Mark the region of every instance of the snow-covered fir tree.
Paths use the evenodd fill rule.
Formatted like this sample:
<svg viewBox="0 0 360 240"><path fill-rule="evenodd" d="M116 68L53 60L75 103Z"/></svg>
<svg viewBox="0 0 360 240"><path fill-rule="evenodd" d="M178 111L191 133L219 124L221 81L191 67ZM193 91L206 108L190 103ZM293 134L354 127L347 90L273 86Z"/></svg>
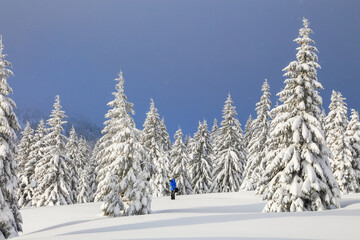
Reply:
<svg viewBox="0 0 360 240"><path fill-rule="evenodd" d="M254 120L253 119L251 114L250 114L245 126L244 143L247 150L248 146L248 145L252 137L253 133L253 129L252 125Z"/></svg>
<svg viewBox="0 0 360 240"><path fill-rule="evenodd" d="M16 132L20 130L20 127L16 116L13 109L16 107L15 102L8 96L13 93L12 88L8 85L7 80L14 73L7 67L11 67L11 63L5 60L6 54L2 53L4 48L1 35L0 36L0 120L1 124L0 133L0 143L1 141L0 158L0 239L8 238L17 236L19 231L22 231L22 218L19 211L18 200L16 194L16 190L18 182L18 179L16 175L17 166L15 158L16 148Z"/></svg>
<svg viewBox="0 0 360 240"><path fill-rule="evenodd" d="M31 146L33 145L33 136L34 132L30 125L28 121L25 128L22 133L22 137L18 146L18 151L16 159L18 166L18 170L19 186L17 195L18 197L18 201L20 208L25 207L31 204L32 196L32 192L26 187L30 184L30 180L32 173L30 169L25 167L28 163L30 159Z"/></svg>
<svg viewBox="0 0 360 240"><path fill-rule="evenodd" d="M189 173L190 158L186 147L182 140L183 136L182 130L178 129L175 134L174 136L175 140L175 142L172 148L171 154L171 158L173 161L173 171L172 175L175 179L179 190L179 194L186 195L187 195L192 193L192 189L191 180Z"/></svg>
<svg viewBox="0 0 360 240"><path fill-rule="evenodd" d="M159 127L161 139L161 145L163 146L163 150L167 152L169 152L171 149L171 142L170 137L167 131L166 125L165 124L165 120L163 116L160 122L160 127Z"/></svg>
<svg viewBox="0 0 360 240"><path fill-rule="evenodd" d="M270 88L268 83L266 79L262 86L262 91L263 93L259 101L256 105L257 117L252 123L252 138L251 138L247 148L247 162L243 177L244 177L241 189L249 191L257 189L257 185L262 175L265 170L267 164L265 158L267 150L266 146L266 142L268 138L269 134L270 122L270 110L271 106L270 93Z"/></svg>
<svg viewBox="0 0 360 240"><path fill-rule="evenodd" d="M90 159L91 155L90 147L85 138L84 137L80 137L78 143L78 155L77 157L78 161L76 162L76 166L77 170L81 172L87 165Z"/></svg>
<svg viewBox="0 0 360 240"><path fill-rule="evenodd" d="M77 164L75 164L79 161L78 158L79 145L78 142L78 137L75 130L74 126L72 126L67 143L66 144L66 152L69 157L71 160L70 164L69 169L71 172L71 197L73 202L77 202L78 189L80 174L80 172L78 172Z"/></svg>
<svg viewBox="0 0 360 240"><path fill-rule="evenodd" d="M92 168L90 161L91 154L90 147L85 139L86 138L81 137L79 141L78 155L78 159L81 165L77 167L77 171L79 176L79 184L77 190L78 195L77 196L77 203L83 203L90 202L91 198L91 177L90 175Z"/></svg>
<svg viewBox="0 0 360 240"><path fill-rule="evenodd" d="M358 187L357 192L360 192L360 130L359 113L353 109L351 109L351 113L350 120L345 133L345 143L350 151L351 151L352 157L352 168L354 169Z"/></svg>
<svg viewBox="0 0 360 240"><path fill-rule="evenodd" d="M92 151L90 160L89 175L89 183L91 192L89 198L91 203L92 202L94 201L94 196L96 192L97 188L97 171L98 163L96 157L98 153L100 150L100 141L97 141Z"/></svg>
<svg viewBox="0 0 360 240"><path fill-rule="evenodd" d="M330 106L329 107L330 111L328 115L325 120L326 124L326 132L327 134L326 139L328 146L332 152L332 156L330 160L331 165L334 176L339 186L340 191L344 194L357 192L358 187L355 172L352 166L352 155L351 151L348 146L345 142L345 132L348 124L347 111L346 103L344 102L345 98L342 97L341 93L333 91L332 93Z"/></svg>
<svg viewBox="0 0 360 240"><path fill-rule="evenodd" d="M218 122L217 124L217 120L215 117L213 124L211 132L211 136L210 139L213 145L214 145L214 144L216 141L217 137L218 137L220 132L219 131Z"/></svg>
<svg viewBox="0 0 360 240"><path fill-rule="evenodd" d="M190 140L191 137L187 135L186 134L184 141L185 146L188 148Z"/></svg>
<svg viewBox="0 0 360 240"><path fill-rule="evenodd" d="M91 177L90 173L91 169L90 161L87 166L85 166L83 170L80 172L79 179L78 193L76 201L78 203L86 203L91 202L92 189L91 182Z"/></svg>
<svg viewBox="0 0 360 240"><path fill-rule="evenodd" d="M223 119L219 131L220 133L216 141L215 150L216 154L215 159L213 173L213 182L210 191L213 192L231 192L238 191L242 182L242 175L245 167L246 157L246 150L244 144L244 140L240 124L236 117L237 114L230 95L229 94L224 106L223 113Z"/></svg>
<svg viewBox="0 0 360 240"><path fill-rule="evenodd" d="M326 113L324 108L322 106L321 119L320 121L322 125L322 129L323 129L325 133L325 137L327 135L326 132L326 123L325 121L326 117Z"/></svg>
<svg viewBox="0 0 360 240"><path fill-rule="evenodd" d="M115 79L118 83L116 85L116 92L112 93L116 98L108 104L111 108L105 116L108 119L102 132L104 134L100 141L99 151L97 158L99 165L97 169L99 170L97 178L99 183L95 197L95 201L103 200L102 209L105 215L117 216L122 215L147 214L151 212L151 196L149 182L149 173L151 166L150 162L146 154L146 149L141 143L141 131L136 129L134 121L130 114L133 113L132 104L127 102L127 99L124 93L124 80L121 71L119 77ZM125 202L123 208L121 202Z"/></svg>
<svg viewBox="0 0 360 240"><path fill-rule="evenodd" d="M100 190L103 195L104 193L103 200L103 204L101 205L101 209L103 213L104 216L109 216L118 217L124 215L124 204L120 195L119 177L118 176L115 172L114 170L116 170L117 166L112 166L112 164L108 165L110 166L107 166L104 172L105 175L103 180L100 182L99 186L102 186Z"/></svg>
<svg viewBox="0 0 360 240"><path fill-rule="evenodd" d="M192 183L193 193L196 194L208 193L210 189L212 182L212 172L213 168L211 164L211 160L210 157L212 153L211 143L210 138L210 132L209 132L206 120L204 120L203 123L199 122L198 129L191 141L189 145L190 149L190 160L191 158L190 167L190 174L192 179Z"/></svg>
<svg viewBox="0 0 360 240"><path fill-rule="evenodd" d="M35 175L37 163L43 156L43 150L45 146L44 141L44 137L47 133L47 130L43 119L41 119L38 125L33 138L33 143L31 147L31 150L29 154L29 160L25 166L25 172L26 172L28 176L28 180L29 184L25 187L25 191L28 192L29 199L31 199L31 203L29 204L33 207L36 206L36 201L34 198L35 194L36 196L37 184L36 175Z"/></svg>
<svg viewBox="0 0 360 240"><path fill-rule="evenodd" d="M19 175L23 175L22 174L24 170L25 166L29 159L30 147L32 144L32 142L34 131L31 127L29 122L27 122L25 127L21 134L22 136L19 144L17 150L17 157L16 155L17 166Z"/></svg>
<svg viewBox="0 0 360 240"><path fill-rule="evenodd" d="M43 157L38 161L35 172L37 184L38 183L35 198L37 207L44 206L65 205L73 203L71 195L72 191L71 186L72 179L71 172L71 161L72 161L66 153L65 143L66 138L63 134L63 125L67 122L62 120L66 117L65 113L62 108L58 94L55 99L54 108L47 122L50 127L49 132L44 138Z"/></svg>
<svg viewBox="0 0 360 240"><path fill-rule="evenodd" d="M214 161L216 157L216 149L215 147L217 143L217 141L219 137L220 133L217 121L217 120L215 117L213 124L210 137L212 152L210 158L211 162L211 166L214 166Z"/></svg>
<svg viewBox="0 0 360 240"><path fill-rule="evenodd" d="M171 173L170 167L169 150L168 142L166 134L165 135L166 130L161 122L158 112L156 108L153 100L151 98L150 109L144 122L143 137L143 143L147 150L147 154L151 157L151 161L155 166L157 171L151 178L151 182L152 192L153 196L165 196L170 194L169 181L169 177ZM151 170L151 174L156 171L154 167L154 170Z"/></svg>
<svg viewBox="0 0 360 240"><path fill-rule="evenodd" d="M299 37L293 40L299 44L297 56L297 61L293 61L284 69L286 78L284 89L278 94L281 103L275 110L275 117L272 121L270 134L271 142L270 151L267 155L268 165L261 180L267 187L263 196L268 202L264 208L264 212L305 211L315 211L328 209L332 206L339 207L339 190L328 159L330 152L326 145L325 138L320 121L322 99L317 91L323 87L317 79L318 58L316 54L317 50L313 41L309 36L312 31L309 27L309 21L304 18L303 23L304 27L299 30Z"/></svg>

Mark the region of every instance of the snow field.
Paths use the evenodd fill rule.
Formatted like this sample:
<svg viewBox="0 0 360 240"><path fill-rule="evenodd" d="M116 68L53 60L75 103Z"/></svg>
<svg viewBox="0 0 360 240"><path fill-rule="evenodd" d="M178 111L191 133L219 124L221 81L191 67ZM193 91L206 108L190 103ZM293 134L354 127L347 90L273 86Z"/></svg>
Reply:
<svg viewBox="0 0 360 240"><path fill-rule="evenodd" d="M33 208L21 209L24 222L24 232L16 239L57 240L93 240L136 239L140 240L159 239L186 239L190 240L209 239L248 239L252 240L263 239L269 240L284 239L359 239L358 227L360 223L360 194L353 194L344 196L341 202L342 208L328 211L316 212L281 213L261 213L265 204L260 197L252 192L240 192L236 193L225 193L179 196L172 202L169 197L153 198L152 210L154 214L146 215L114 218L101 216L100 203L79 204L64 206Z"/></svg>

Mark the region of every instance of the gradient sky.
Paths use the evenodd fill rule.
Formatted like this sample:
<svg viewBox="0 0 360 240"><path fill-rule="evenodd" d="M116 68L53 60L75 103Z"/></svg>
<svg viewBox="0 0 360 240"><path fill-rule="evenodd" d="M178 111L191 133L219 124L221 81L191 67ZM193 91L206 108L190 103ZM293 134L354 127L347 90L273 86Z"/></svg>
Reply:
<svg viewBox="0 0 360 240"><path fill-rule="evenodd" d="M67 114L85 118L102 126L107 108L106 103L112 100L116 77L121 68L125 79L125 91L129 101L135 104L135 119L138 129L142 127L152 97L161 116L165 116L165 121L171 138L179 125L187 135L196 132L199 120L207 119L211 129L214 117L221 118L222 109L229 91L232 96L243 128L250 113L255 115L254 106L260 99L262 82L267 78L271 87L272 101L276 102L276 95L284 86L283 68L295 58L297 44L293 42L302 26L302 17L308 18L315 34L311 36L315 41L322 69L318 71L318 78L325 88L321 93L327 111L332 88L339 91L347 98L348 108L360 109L360 1L319 0L299 1L284 0L194 1L189 0L175 1L168 0L160 1L147 0L141 1L100 1L86 0L76 1L24 0L18 1L0 0L0 30L8 60L12 63L15 76L8 81L14 92L13 98L20 109L38 109L49 114L56 94L59 94L63 107Z"/></svg>

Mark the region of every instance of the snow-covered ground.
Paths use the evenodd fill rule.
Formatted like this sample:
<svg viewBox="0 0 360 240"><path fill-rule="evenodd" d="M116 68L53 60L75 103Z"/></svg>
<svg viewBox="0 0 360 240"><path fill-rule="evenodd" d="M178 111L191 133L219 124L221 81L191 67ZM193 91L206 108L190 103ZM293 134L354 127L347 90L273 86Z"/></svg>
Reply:
<svg viewBox="0 0 360 240"><path fill-rule="evenodd" d="M294 239L335 239L339 240L352 239L360 239L360 194L347 195L342 198L342 209L319 212L285 213L261 213L265 203L252 192L240 192L236 193L227 193L181 196L177 196L176 201L171 201L169 197L153 198L153 214L140 216L109 218L101 216L100 207L101 203L80 204L67 206L32 208L22 210L24 232L17 239L50 239L92 240L137 239L141 240L150 239L169 239L174 240L183 239L194 240L207 239L246 239L255 240L260 239L271 240Z"/></svg>

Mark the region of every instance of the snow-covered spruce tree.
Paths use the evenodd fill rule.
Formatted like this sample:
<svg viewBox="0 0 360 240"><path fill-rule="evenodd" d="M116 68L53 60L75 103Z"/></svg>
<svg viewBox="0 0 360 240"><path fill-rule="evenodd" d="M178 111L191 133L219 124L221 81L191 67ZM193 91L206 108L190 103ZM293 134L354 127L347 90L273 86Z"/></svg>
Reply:
<svg viewBox="0 0 360 240"><path fill-rule="evenodd" d="M62 120L66 117L65 112L61 108L59 96L57 95L55 99L54 108L47 122L50 127L49 132L44 138L43 156L37 163L35 175L36 175L37 187L36 194L34 197L36 200L36 207L44 206L65 205L73 203L71 196L71 184L72 180L71 171L71 161L72 161L66 153L65 144L66 138L63 134L63 129L62 125L67 122Z"/></svg>
<svg viewBox="0 0 360 240"><path fill-rule="evenodd" d="M354 169L358 187L357 191L360 192L360 127L359 116L358 112L353 109L351 109L351 114L350 121L347 127L345 134L345 143L348 147L352 154L352 168Z"/></svg>
<svg viewBox="0 0 360 240"><path fill-rule="evenodd" d="M78 146L78 137L75 130L74 126L72 126L67 143L66 144L66 152L69 157L71 160L70 164L69 169L71 172L71 198L74 203L77 201L78 189L80 174L80 173L77 168L78 156L79 147Z"/></svg>
<svg viewBox="0 0 360 240"><path fill-rule="evenodd" d="M190 157L191 161L190 163L190 167L192 182L193 193L196 194L208 193L212 183L212 172L213 168L211 164L210 156L212 152L211 144L210 139L210 133L208 129L206 120L204 120L203 123L199 122L198 131L194 134L194 138L190 141Z"/></svg>
<svg viewBox="0 0 360 240"><path fill-rule="evenodd" d="M339 186L340 192L344 194L357 192L358 186L355 175L355 171L352 167L352 155L351 151L345 143L345 132L348 124L347 111L346 103L344 102L345 98L342 97L341 93L333 91L332 93L330 106L329 107L330 111L328 115L325 120L326 124L326 132L327 134L326 139L328 146L332 152L332 156L330 160L331 165L334 176Z"/></svg>
<svg viewBox="0 0 360 240"><path fill-rule="evenodd" d="M187 195L192 193L191 178L190 180L189 171L189 166L190 158L186 147L182 140L183 134L181 130L182 129L178 129L175 134L174 136L175 140L175 142L172 148L171 154L171 158L173 161L173 170L172 175L176 180L177 186L179 190L179 194L183 195Z"/></svg>
<svg viewBox="0 0 360 240"><path fill-rule="evenodd" d="M104 200L102 208L105 215L116 216L122 215L147 214L151 212L151 198L149 182L149 170L151 166L150 162L146 154L146 149L141 143L141 131L136 129L134 121L130 114L133 113L132 104L127 102L126 96L124 93L124 79L120 71L116 86L117 91L113 93L115 99L107 104L112 107L105 116L108 119L102 132L104 134L100 141L100 150L97 156L99 172L97 178L99 183L95 197L95 201ZM124 201L124 208L121 207L121 201ZM117 208L112 207L116 203ZM120 209L120 214L116 209Z"/></svg>
<svg viewBox="0 0 360 240"><path fill-rule="evenodd" d="M316 54L317 50L309 36L312 31L309 27L309 22L304 17L303 22L304 28L300 28L299 35L294 41L300 44L297 55L297 61L293 61L284 69L286 78L284 89L278 94L281 103L275 110L275 117L272 121L270 135L271 143L276 145L270 147L270 151L267 155L268 165L261 180L267 187L263 197L268 201L263 212L306 211L315 211L329 209L332 205L339 208L339 192L337 184L332 172L328 158L330 152L326 145L324 133L319 122L322 100L317 91L323 87L317 79L317 69L321 67L317 62L318 58Z"/></svg>
<svg viewBox="0 0 360 240"><path fill-rule="evenodd" d="M170 137L167 131L167 129L165 123L164 117L163 116L160 122L160 127L159 127L161 139L161 145L163 146L163 150L169 152L171 149L171 142Z"/></svg>
<svg viewBox="0 0 360 240"><path fill-rule="evenodd" d="M191 136L186 135L184 141L185 146L188 148Z"/></svg>
<svg viewBox="0 0 360 240"><path fill-rule="evenodd" d="M253 133L253 121L254 121L251 114L250 114L245 126L244 143L247 150L248 146L248 145L252 137Z"/></svg>
<svg viewBox="0 0 360 240"><path fill-rule="evenodd" d="M156 168L152 169L150 173L151 174L157 170L155 174L151 178L151 184L152 192L153 196L165 196L170 194L169 181L169 177L171 173L170 166L169 152L167 151L171 148L166 145L168 144L164 130L164 126L161 122L156 108L155 107L154 102L151 98L150 109L144 122L143 137L143 145L146 147L148 156L150 156L152 162Z"/></svg>
<svg viewBox="0 0 360 240"><path fill-rule="evenodd" d="M326 117L326 113L324 108L322 108L321 113L321 117L320 121L322 125L322 129L323 129L325 133L325 137L327 135L326 132L326 123L325 121Z"/></svg>
<svg viewBox="0 0 360 240"><path fill-rule="evenodd" d="M36 172L36 167L38 163L38 162L43 156L43 150L45 146L44 141L44 137L47 133L47 130L43 119L41 119L38 125L33 139L33 143L31 147L31 150L29 154L29 159L30 159L26 165L25 166L25 170L27 173L29 177L28 178L29 184L25 187L25 191L29 192L28 193L29 198L31 198L31 207L35 207L37 202L35 198L35 196L40 194L36 194L37 188L37 179L35 174Z"/></svg>
<svg viewBox="0 0 360 240"><path fill-rule="evenodd" d="M98 153L100 150L100 141L97 141L92 151L90 160L89 173L88 173L90 178L89 179L90 190L89 201L92 202L94 201L94 196L96 192L97 188L97 171L98 163L96 159L96 157Z"/></svg>
<svg viewBox="0 0 360 240"><path fill-rule="evenodd" d="M217 119L215 117L212 128L211 133L210 139L212 144L215 145L213 144L217 141L216 140L220 133L219 128L217 123Z"/></svg>
<svg viewBox="0 0 360 240"><path fill-rule="evenodd" d="M31 127L29 122L27 122L25 127L21 134L22 136L19 144L17 150L17 154L16 158L17 164L17 169L18 175L22 175L24 170L25 166L29 159L30 147L32 144L32 142L34 131Z"/></svg>
<svg viewBox="0 0 360 240"><path fill-rule="evenodd" d="M111 166L114 164L110 164L110 166L107 166L104 170L105 177L99 185L100 187L101 185L101 193L104 194L103 199L103 204L101 205L101 209L103 213L104 216L109 216L118 217L123 215L124 208L124 204L120 195L119 177L118 176L115 172L114 170L116 170L117 166Z"/></svg>
<svg viewBox="0 0 360 240"><path fill-rule="evenodd" d="M90 174L91 170L90 159L90 147L85 139L86 138L81 137L79 141L79 145L78 158L81 165L77 170L79 174L79 184L77 190L78 195L77 196L77 201L75 202L82 203L90 202L91 190L91 184L90 182L91 178Z"/></svg>
<svg viewBox="0 0 360 240"><path fill-rule="evenodd" d="M214 161L216 157L216 149L215 147L220 134L219 128L217 123L217 119L215 117L213 124L211 132L210 139L212 151L210 158L211 162L211 166L214 166Z"/></svg>
<svg viewBox="0 0 360 240"><path fill-rule="evenodd" d="M90 159L91 151L90 152L90 147L85 138L84 137L80 137L79 139L78 146L78 155L77 157L78 161L76 162L76 166L77 170L81 172L87 165Z"/></svg>
<svg viewBox="0 0 360 240"><path fill-rule="evenodd" d="M262 175L265 170L267 164L265 158L267 149L265 144L267 140L269 135L270 121L270 110L271 106L270 93L270 88L268 83L266 79L262 86L262 91L263 93L259 101L256 105L257 117L252 123L253 130L252 137L248 145L247 150L247 162L243 177L243 182L240 189L250 191L255 190L260 179Z"/></svg>
<svg viewBox="0 0 360 240"><path fill-rule="evenodd" d="M29 192L27 187L30 183L29 176L30 178L33 173L26 170L30 170L24 166L30 161L30 157L31 147L33 144L34 131L30 126L30 124L28 121L25 128L22 133L22 137L18 146L18 151L16 159L18 166L18 177L19 181L18 190L17 194L19 207L25 207L31 204L32 192Z"/></svg>
<svg viewBox="0 0 360 240"><path fill-rule="evenodd" d="M7 55L3 54L3 48L4 48L1 35L0 36L0 120L1 124L0 133L1 150L0 151L0 239L14 237L18 235L18 231L22 231L22 218L19 211L18 200L16 194L16 190L18 182L18 179L16 175L17 166L15 158L16 148L16 132L20 130L20 127L16 116L13 110L16 106L14 101L9 96L13 92L11 87L8 85L7 80L11 74L13 75L12 71L7 68L12 66L8 61L4 59Z"/></svg>
<svg viewBox="0 0 360 240"><path fill-rule="evenodd" d="M79 203L86 203L91 202L91 197L92 191L91 186L91 174L90 176L91 167L90 162L88 162L88 166L87 164L81 172L80 171L79 180L78 193L76 202Z"/></svg>
<svg viewBox="0 0 360 240"><path fill-rule="evenodd" d="M223 113L223 121L221 122L221 126L219 130L220 134L216 141L215 150L216 154L215 159L213 173L213 180L210 192L231 192L238 191L242 182L242 175L245 167L246 153L241 127L239 122L236 118L237 114L230 95L229 94L224 106Z"/></svg>

